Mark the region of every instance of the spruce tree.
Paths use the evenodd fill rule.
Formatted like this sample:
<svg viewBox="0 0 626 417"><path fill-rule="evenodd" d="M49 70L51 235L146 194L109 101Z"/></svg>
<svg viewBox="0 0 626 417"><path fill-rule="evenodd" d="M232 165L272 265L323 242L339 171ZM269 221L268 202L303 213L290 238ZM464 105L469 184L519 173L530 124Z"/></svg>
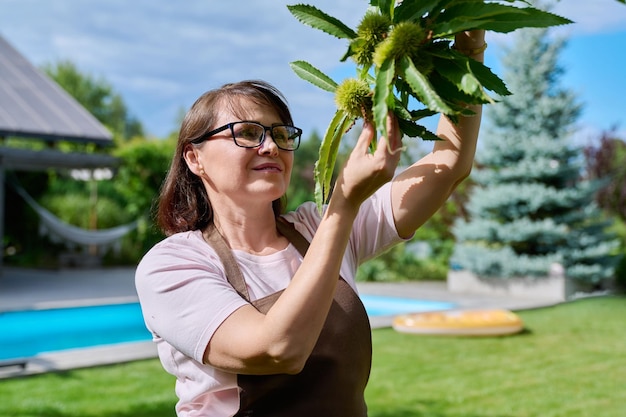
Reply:
<svg viewBox="0 0 626 417"><path fill-rule="evenodd" d="M517 32L512 46L506 49L503 59L503 77L512 94L487 107L483 132L472 177L476 184L472 191L466 208L469 216L456 222L453 229L457 243L451 260L453 268L467 269L482 277L546 276L555 262L563 266L567 277L590 283L597 283L613 274L611 253L616 243L604 232L607 225L593 199L599 184L582 179L581 170L583 164L582 149L573 144L572 135L581 107L575 95L559 85L563 70L557 62L566 40L551 40L546 29L525 29Z"/></svg>

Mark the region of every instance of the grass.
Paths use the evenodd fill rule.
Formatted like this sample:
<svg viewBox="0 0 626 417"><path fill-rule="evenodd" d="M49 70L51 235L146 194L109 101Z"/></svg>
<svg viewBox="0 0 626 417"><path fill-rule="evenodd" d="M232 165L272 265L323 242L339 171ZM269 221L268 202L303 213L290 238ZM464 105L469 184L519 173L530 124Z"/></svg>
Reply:
<svg viewBox="0 0 626 417"><path fill-rule="evenodd" d="M529 416L562 417L622 417L626 414L626 298L598 298L577 301L551 308L524 312L520 314L528 330L518 336L487 338L460 338L428 337L400 334L388 329L375 332L373 370L367 394L371 417L524 417Z"/></svg>
<svg viewBox="0 0 626 417"><path fill-rule="evenodd" d="M0 381L0 416L13 417L170 417L175 415L174 408L176 400L174 392L174 378L164 372L158 360L153 359L116 365L46 374Z"/></svg>
<svg viewBox="0 0 626 417"><path fill-rule="evenodd" d="M576 301L551 308L520 312L528 330L518 336L474 338L422 336L397 333L390 328L373 331L374 354L372 373L366 394L371 417L626 417L626 298L604 297ZM157 359L117 365L5 380L0 381L0 415L9 417L157 417L174 415L174 379L163 371Z"/></svg>

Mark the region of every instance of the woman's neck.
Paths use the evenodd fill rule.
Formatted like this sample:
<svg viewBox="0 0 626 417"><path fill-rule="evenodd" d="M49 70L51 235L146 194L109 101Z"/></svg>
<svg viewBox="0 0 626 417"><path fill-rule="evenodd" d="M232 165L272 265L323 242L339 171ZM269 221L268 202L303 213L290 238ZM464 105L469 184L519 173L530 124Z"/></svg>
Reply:
<svg viewBox="0 0 626 417"><path fill-rule="evenodd" d="M270 206L270 212L262 215L257 212L253 214L247 213L228 211L226 215L221 215L215 212L214 220L214 224L217 230L223 237L231 249L243 251L255 255L266 255L271 254L286 248L289 242L277 231L276 224L276 220L273 212Z"/></svg>

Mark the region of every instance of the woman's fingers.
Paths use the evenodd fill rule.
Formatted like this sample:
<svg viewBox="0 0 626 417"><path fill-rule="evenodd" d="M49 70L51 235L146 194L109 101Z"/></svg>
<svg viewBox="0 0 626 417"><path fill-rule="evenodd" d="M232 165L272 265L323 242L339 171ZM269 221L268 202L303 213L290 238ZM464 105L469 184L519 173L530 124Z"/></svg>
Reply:
<svg viewBox="0 0 626 417"><path fill-rule="evenodd" d="M387 120L388 138L383 136L379 140L375 153L371 153L369 147L373 140L377 140L375 126L371 123L365 122L361 133L354 148L343 167L340 177L340 187L345 197L351 200L363 200L385 183L392 179L401 155L402 146L401 135L397 119L394 115L390 113Z"/></svg>
<svg viewBox="0 0 626 417"><path fill-rule="evenodd" d="M394 115L390 115L388 119L388 129L390 140L390 144L392 151L397 152L401 151L403 147L402 142L402 134L397 117Z"/></svg>
<svg viewBox="0 0 626 417"><path fill-rule="evenodd" d="M367 121L363 123L363 128L354 148L360 152L367 152L371 143L374 139L376 135L376 132L373 124Z"/></svg>
<svg viewBox="0 0 626 417"><path fill-rule="evenodd" d="M389 112L386 122L387 124L387 137L382 136L379 141L377 148L382 148L393 154L402 150L402 136L397 118L392 112ZM360 152L367 152L372 141L376 139L376 130L374 125L370 122L365 121L363 124L363 128L355 146L355 148Z"/></svg>
<svg viewBox="0 0 626 417"><path fill-rule="evenodd" d="M402 136L397 117L391 112L389 112L386 122L387 124L387 137L381 137L381 148L383 144L387 151L394 155L402 151Z"/></svg>
<svg viewBox="0 0 626 417"><path fill-rule="evenodd" d="M399 162L403 148L402 143L402 135L397 118L390 112L387 118L387 136L381 136L376 152L380 158L384 158L388 170L394 172Z"/></svg>

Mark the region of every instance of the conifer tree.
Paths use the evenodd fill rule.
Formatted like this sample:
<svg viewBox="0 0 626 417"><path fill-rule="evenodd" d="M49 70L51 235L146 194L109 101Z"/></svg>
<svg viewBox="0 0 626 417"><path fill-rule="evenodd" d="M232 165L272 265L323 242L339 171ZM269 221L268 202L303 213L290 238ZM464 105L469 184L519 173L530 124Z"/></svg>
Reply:
<svg viewBox="0 0 626 417"><path fill-rule="evenodd" d="M471 192L467 207L468 219L457 221L453 229L457 242L451 261L453 268L466 269L484 277L546 276L555 262L563 266L567 277L595 284L613 274L611 253L616 243L604 232L607 225L593 199L599 184L582 179L581 170L583 164L582 149L574 145L571 136L581 108L575 95L559 85L563 70L558 63L558 57L566 41L549 39L547 29L525 29L517 32L512 46L506 49L503 60L504 79L513 95L502 98L500 102L487 107L483 133L472 178L477 184Z"/></svg>

